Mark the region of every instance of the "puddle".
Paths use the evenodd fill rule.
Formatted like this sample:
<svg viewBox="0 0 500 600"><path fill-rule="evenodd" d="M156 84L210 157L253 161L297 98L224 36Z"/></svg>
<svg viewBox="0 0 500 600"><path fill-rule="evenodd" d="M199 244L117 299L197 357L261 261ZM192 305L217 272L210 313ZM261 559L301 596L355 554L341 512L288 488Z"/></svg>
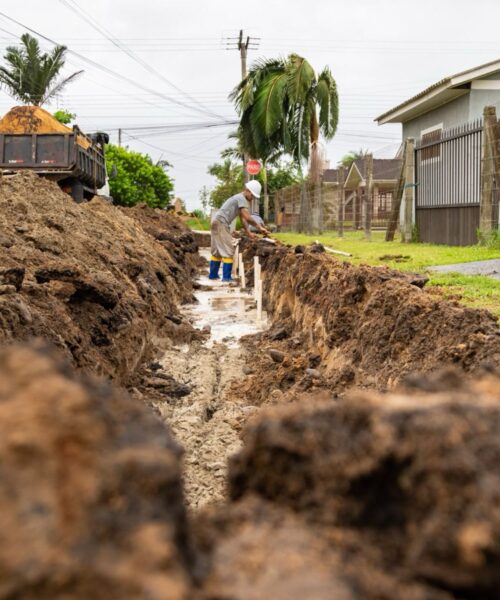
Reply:
<svg viewBox="0 0 500 600"><path fill-rule="evenodd" d="M211 287L211 290L200 290L195 293L198 304L187 306L183 312L196 328L211 327L210 339L205 343L210 347L217 342L223 342L231 347L238 346L239 340L243 336L257 333L267 328L267 315L263 311L261 320L257 321L256 303L253 297L253 291L243 291L238 287L230 287L227 283L209 280L207 276L202 275L197 280L201 285ZM210 256L210 250L200 249L200 254L209 260Z"/></svg>

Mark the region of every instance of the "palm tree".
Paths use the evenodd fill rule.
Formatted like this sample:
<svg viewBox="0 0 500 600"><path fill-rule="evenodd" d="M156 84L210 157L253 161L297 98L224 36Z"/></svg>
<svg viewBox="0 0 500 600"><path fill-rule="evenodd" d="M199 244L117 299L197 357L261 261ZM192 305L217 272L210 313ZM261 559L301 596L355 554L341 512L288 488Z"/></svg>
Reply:
<svg viewBox="0 0 500 600"><path fill-rule="evenodd" d="M18 47L11 46L7 47L4 57L5 65L0 66L0 83L12 97L26 104L41 106L58 93L71 81L72 81L84 71L79 71L63 79L58 79L59 74L65 63L65 57L66 47L57 45L50 53L42 53L37 39L26 33L21 36L22 45Z"/></svg>
<svg viewBox="0 0 500 600"><path fill-rule="evenodd" d="M355 160L362 159L366 157L370 154L370 150L365 150L361 148L360 150L356 151L351 151L342 157L337 166L342 166L348 169L350 168L352 164Z"/></svg>
<svg viewBox="0 0 500 600"><path fill-rule="evenodd" d="M338 120L338 98L336 84L330 70L326 67L318 76L307 60L296 54L292 54L286 59L260 60L252 66L247 77L232 91L230 97L235 103L240 115L239 139L244 150L255 158L260 158L264 164L273 156L287 153L292 155L296 161L302 176L302 161L310 159L309 176L313 184L318 182L321 169L319 139L320 131L326 140L332 139L336 131ZM301 203L301 226L310 229L310 219L311 215L303 188Z"/></svg>

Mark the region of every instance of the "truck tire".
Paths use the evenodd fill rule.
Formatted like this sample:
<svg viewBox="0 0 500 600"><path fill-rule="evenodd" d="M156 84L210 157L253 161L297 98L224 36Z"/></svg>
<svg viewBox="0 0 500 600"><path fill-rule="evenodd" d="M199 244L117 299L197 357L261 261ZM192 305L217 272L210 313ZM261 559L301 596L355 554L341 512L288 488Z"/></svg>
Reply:
<svg viewBox="0 0 500 600"><path fill-rule="evenodd" d="M79 181L77 180L73 180L71 186L71 195L73 199L76 203L81 203L85 201L83 184Z"/></svg>

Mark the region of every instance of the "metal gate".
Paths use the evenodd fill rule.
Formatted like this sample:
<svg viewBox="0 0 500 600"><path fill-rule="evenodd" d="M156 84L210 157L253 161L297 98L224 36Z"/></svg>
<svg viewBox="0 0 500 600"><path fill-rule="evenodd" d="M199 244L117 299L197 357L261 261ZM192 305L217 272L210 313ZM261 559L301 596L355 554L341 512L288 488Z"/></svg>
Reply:
<svg viewBox="0 0 500 600"><path fill-rule="evenodd" d="M445 131L439 130L427 135L415 149L415 220L420 241L453 245L469 245L477 243L477 231L479 223L481 180L482 122L478 120L463 126Z"/></svg>

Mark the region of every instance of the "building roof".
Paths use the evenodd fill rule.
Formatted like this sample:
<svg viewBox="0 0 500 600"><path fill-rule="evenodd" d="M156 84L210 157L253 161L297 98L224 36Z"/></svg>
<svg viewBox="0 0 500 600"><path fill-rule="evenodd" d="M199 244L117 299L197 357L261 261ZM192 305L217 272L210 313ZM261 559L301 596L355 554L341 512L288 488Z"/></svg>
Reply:
<svg viewBox="0 0 500 600"><path fill-rule="evenodd" d="M338 183L339 179L339 170L337 169L325 169L323 172L323 182L334 183Z"/></svg>
<svg viewBox="0 0 500 600"><path fill-rule="evenodd" d="M401 159L373 159L373 181L382 180L396 180L398 179L401 167ZM366 161L363 159L357 159L354 161L362 178L366 180Z"/></svg>
<svg viewBox="0 0 500 600"><path fill-rule="evenodd" d="M401 159L373 159L373 182L377 183L390 181L394 182L398 180L401 167ZM366 186L366 161L363 159L356 159L352 164L347 174L345 184L345 189L354 189L360 186Z"/></svg>
<svg viewBox="0 0 500 600"><path fill-rule="evenodd" d="M471 81L485 77L500 71L500 59L461 72L443 79L433 84L414 96L381 115L375 119L379 125L387 123L401 123L405 122L453 100L458 97L469 93Z"/></svg>

